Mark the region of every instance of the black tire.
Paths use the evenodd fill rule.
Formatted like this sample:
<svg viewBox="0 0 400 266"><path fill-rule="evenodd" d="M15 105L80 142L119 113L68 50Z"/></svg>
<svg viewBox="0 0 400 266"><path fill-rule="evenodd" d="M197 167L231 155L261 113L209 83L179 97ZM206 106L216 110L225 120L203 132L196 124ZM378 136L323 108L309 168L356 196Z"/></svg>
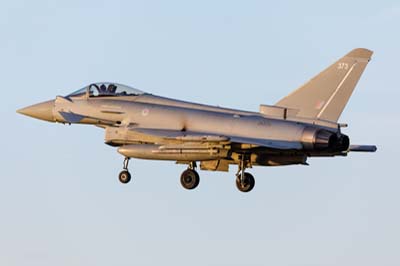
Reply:
<svg viewBox="0 0 400 266"><path fill-rule="evenodd" d="M255 180L253 176L249 173L245 172L244 175L244 180L243 184L242 184L240 176L239 175L236 179L236 185L238 189L242 192L249 192L254 188L255 184Z"/></svg>
<svg viewBox="0 0 400 266"><path fill-rule="evenodd" d="M187 169L182 174L180 180L181 183L184 188L190 190L196 188L199 184L200 180L199 175L195 170Z"/></svg>
<svg viewBox="0 0 400 266"><path fill-rule="evenodd" d="M130 171L124 170L120 172L119 177L119 181L124 184L126 184L130 182L131 178L131 174L128 172Z"/></svg>

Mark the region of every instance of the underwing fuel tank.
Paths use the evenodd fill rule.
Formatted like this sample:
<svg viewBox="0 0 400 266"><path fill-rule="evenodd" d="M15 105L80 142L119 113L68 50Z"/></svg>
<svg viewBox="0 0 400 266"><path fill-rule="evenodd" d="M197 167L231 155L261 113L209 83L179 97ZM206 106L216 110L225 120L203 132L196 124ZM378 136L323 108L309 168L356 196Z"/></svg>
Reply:
<svg viewBox="0 0 400 266"><path fill-rule="evenodd" d="M143 159L160 160L192 161L203 161L221 159L227 157L228 151L223 149L206 148L201 146L197 147L184 148L177 146L167 146L151 144L133 144L129 145L125 145L118 148L118 152L126 157Z"/></svg>

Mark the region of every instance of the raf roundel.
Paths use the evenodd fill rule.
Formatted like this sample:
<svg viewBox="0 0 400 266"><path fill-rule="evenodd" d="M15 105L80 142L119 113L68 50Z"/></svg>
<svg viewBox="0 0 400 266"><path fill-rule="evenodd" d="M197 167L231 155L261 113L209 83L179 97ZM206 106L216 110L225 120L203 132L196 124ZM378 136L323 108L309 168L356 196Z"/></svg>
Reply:
<svg viewBox="0 0 400 266"><path fill-rule="evenodd" d="M147 116L149 113L149 109L146 108L142 110L142 116Z"/></svg>

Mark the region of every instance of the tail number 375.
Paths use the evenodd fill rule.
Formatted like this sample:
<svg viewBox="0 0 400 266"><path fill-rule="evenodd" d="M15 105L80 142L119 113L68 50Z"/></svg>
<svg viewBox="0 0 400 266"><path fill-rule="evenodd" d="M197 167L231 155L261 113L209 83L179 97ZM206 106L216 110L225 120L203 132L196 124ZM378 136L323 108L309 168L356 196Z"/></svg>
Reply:
<svg viewBox="0 0 400 266"><path fill-rule="evenodd" d="M338 67L336 67L340 70L347 70L349 66L347 65L349 64L345 63L340 62L339 64L338 62Z"/></svg>

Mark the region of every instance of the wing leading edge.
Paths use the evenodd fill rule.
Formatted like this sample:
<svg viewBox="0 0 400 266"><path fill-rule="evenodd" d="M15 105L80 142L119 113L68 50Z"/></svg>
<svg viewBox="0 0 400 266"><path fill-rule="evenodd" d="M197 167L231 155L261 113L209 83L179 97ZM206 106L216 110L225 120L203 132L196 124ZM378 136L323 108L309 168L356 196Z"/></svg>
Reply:
<svg viewBox="0 0 400 266"><path fill-rule="evenodd" d="M259 147L276 150L299 150L303 147L300 142L290 141L285 141L269 139L261 139L244 137L236 136L228 136L209 133L203 132L183 131L173 130L155 129L147 128L131 128L128 130L138 135L145 135L147 139L151 138L155 142L157 142L161 144L174 142L174 143L178 142L191 143L195 142L215 144L233 144L233 143L249 145L251 147Z"/></svg>

